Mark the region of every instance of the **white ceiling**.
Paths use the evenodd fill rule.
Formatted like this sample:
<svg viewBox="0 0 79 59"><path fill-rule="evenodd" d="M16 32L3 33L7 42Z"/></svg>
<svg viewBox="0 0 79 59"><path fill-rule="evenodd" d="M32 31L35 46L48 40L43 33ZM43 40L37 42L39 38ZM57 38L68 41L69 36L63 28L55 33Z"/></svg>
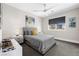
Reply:
<svg viewBox="0 0 79 59"><path fill-rule="evenodd" d="M75 3L45 3L46 5L46 9L49 9L48 11L46 12L38 11L40 12L36 12L33 10L44 10L44 8L43 3L6 3L9 5L17 8L25 12L29 12L37 16L43 17L47 16L52 13L53 14L57 13L58 12L62 12L62 10L67 11L65 10L70 10L76 8L78 8L79 6L78 7L79 4ZM52 8L50 9L48 8Z"/></svg>

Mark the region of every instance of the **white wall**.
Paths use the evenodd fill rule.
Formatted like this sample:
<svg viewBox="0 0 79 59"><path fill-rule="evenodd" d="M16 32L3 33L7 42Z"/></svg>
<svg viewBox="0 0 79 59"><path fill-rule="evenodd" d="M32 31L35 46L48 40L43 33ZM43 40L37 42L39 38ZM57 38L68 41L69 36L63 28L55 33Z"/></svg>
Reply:
<svg viewBox="0 0 79 59"><path fill-rule="evenodd" d="M32 16L32 14L24 12L15 8L10 6L6 4L2 4L2 31L3 29L2 34L2 38L6 38L14 36L18 31L21 35L22 33L22 28L25 27L25 16ZM34 16L32 17L35 17L36 21L35 26L36 24L36 26L39 30L40 31L41 31L41 27L40 18Z"/></svg>
<svg viewBox="0 0 79 59"><path fill-rule="evenodd" d="M52 15L43 19L42 22L42 31L47 33L50 34L54 35L55 37L62 40L74 42L79 43L79 9L76 9L62 13L54 15ZM61 17L62 16L66 16L66 27L65 31L49 31L48 28L48 19L59 17ZM69 17L76 17L76 28L69 28Z"/></svg>
<svg viewBox="0 0 79 59"><path fill-rule="evenodd" d="M0 29L0 44L2 40L2 29Z"/></svg>
<svg viewBox="0 0 79 59"><path fill-rule="evenodd" d="M1 22L0 23L0 43L2 43L2 33ZM0 4L0 22L1 20L1 2Z"/></svg>

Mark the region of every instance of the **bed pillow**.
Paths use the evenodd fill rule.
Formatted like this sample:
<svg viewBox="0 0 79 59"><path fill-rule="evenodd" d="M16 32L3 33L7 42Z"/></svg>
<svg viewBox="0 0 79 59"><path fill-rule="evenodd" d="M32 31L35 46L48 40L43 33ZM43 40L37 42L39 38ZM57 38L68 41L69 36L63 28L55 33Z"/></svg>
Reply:
<svg viewBox="0 0 79 59"><path fill-rule="evenodd" d="M37 29L35 27L32 31L32 35L37 35L38 33Z"/></svg>

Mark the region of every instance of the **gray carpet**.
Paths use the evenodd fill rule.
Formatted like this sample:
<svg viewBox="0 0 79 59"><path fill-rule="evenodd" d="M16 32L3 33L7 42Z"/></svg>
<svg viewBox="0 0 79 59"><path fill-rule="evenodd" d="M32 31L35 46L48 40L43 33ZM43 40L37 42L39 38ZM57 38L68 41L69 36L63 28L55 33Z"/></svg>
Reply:
<svg viewBox="0 0 79 59"><path fill-rule="evenodd" d="M78 44L74 44L66 42L56 40L56 45L49 50L45 55L46 56L79 56L79 45ZM27 45L26 44L22 44L23 50L23 56L42 56L42 55Z"/></svg>

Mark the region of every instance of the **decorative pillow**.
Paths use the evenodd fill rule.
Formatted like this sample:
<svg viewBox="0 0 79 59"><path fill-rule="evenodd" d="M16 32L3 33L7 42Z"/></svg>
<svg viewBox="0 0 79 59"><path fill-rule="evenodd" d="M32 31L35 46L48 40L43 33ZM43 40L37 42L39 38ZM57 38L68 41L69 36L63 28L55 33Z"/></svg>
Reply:
<svg viewBox="0 0 79 59"><path fill-rule="evenodd" d="M38 33L36 28L35 27L32 31L32 35L37 35Z"/></svg>

